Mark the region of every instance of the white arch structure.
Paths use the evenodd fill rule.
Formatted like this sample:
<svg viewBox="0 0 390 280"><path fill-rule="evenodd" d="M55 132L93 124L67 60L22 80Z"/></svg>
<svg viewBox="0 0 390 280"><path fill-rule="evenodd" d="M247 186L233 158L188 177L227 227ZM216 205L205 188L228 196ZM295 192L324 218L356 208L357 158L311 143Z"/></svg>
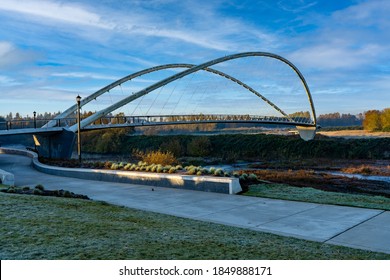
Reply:
<svg viewBox="0 0 390 280"><path fill-rule="evenodd" d="M265 102L284 116L290 118L284 111L268 99L246 84L235 78L223 72L210 68L211 66L231 60L247 57L253 57L257 56L268 57L281 61L290 67L297 75L302 83L308 98L311 110L311 114L313 118L313 122L305 127L297 127L300 133L302 138L313 138L315 133L316 125L316 117L314 105L309 88L302 74L295 65L286 59L276 54L265 52L245 52L231 55L212 60L196 66L191 64L172 64L162 65L150 68L134 73L116 81L85 98L81 102L81 107L99 96L107 92L113 88L119 86L123 83L140 76L149 73L166 69L175 68L188 68L188 69L173 75L149 86L140 91L136 92L125 98L92 115L81 121L81 128L83 128L115 110L149 93L174 81L198 71L207 71L228 79L238 84L259 97ZM49 123L44 127L52 127L56 125L56 120L67 117L76 110L76 104L66 110ZM69 130L75 132L77 131L77 124L70 127ZM308 137L301 134L308 134Z"/></svg>

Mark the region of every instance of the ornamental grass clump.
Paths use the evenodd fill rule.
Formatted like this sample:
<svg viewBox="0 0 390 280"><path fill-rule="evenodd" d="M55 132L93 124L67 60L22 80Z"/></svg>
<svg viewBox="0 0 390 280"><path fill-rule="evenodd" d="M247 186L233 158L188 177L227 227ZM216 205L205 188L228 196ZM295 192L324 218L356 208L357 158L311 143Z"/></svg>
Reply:
<svg viewBox="0 0 390 280"><path fill-rule="evenodd" d="M137 165L136 164L132 164L129 170L131 171L135 171L137 167Z"/></svg>
<svg viewBox="0 0 390 280"><path fill-rule="evenodd" d="M151 169L151 172L157 172L158 165L153 165Z"/></svg>
<svg viewBox="0 0 390 280"><path fill-rule="evenodd" d="M111 166L111 169L114 170L118 170L119 168L119 164L115 163L114 162Z"/></svg>
<svg viewBox="0 0 390 280"><path fill-rule="evenodd" d="M224 173L222 169L220 168L219 168L215 170L214 173L215 176L224 176Z"/></svg>
<svg viewBox="0 0 390 280"><path fill-rule="evenodd" d="M173 174L171 173L176 173L176 168L175 167L171 167L168 172L168 173Z"/></svg>
<svg viewBox="0 0 390 280"><path fill-rule="evenodd" d="M203 168L201 169L202 175L208 175L209 174L209 170L207 168Z"/></svg>
<svg viewBox="0 0 390 280"><path fill-rule="evenodd" d="M176 165L176 170L183 170L183 166L181 165Z"/></svg>
<svg viewBox="0 0 390 280"><path fill-rule="evenodd" d="M127 163L124 167L123 169L126 170L130 170L130 169L132 165L131 163Z"/></svg>
<svg viewBox="0 0 390 280"><path fill-rule="evenodd" d="M188 169L188 173L189 175L193 175L197 174L198 171L196 167L192 166L194 167L192 167Z"/></svg>
<svg viewBox="0 0 390 280"><path fill-rule="evenodd" d="M162 165L158 165L156 171L158 173L162 173L164 169Z"/></svg>

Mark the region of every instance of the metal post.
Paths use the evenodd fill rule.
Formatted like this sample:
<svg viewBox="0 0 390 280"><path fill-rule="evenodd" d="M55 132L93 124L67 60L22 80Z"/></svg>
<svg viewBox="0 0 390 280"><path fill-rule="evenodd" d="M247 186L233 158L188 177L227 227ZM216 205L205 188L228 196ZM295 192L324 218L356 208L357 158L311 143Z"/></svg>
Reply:
<svg viewBox="0 0 390 280"><path fill-rule="evenodd" d="M36 111L33 112L34 125L34 129L36 129Z"/></svg>
<svg viewBox="0 0 390 280"><path fill-rule="evenodd" d="M81 162L81 128L80 109L80 105L81 97L79 95L76 97L77 107L77 114L78 132L77 140L78 152L78 158L80 164Z"/></svg>

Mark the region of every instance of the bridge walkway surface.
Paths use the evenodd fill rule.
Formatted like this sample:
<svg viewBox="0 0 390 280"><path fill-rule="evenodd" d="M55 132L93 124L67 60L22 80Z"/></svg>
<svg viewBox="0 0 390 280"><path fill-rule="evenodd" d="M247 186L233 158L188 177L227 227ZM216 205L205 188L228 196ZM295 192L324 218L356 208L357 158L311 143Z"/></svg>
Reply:
<svg viewBox="0 0 390 280"><path fill-rule="evenodd" d="M379 210L317 204L251 197L157 187L146 186L97 181L93 181L48 175L37 171L31 166L31 159L27 157L18 155L0 154L0 168L15 175L15 185L20 186L34 186L38 184L44 185L46 189L65 189L76 193L88 195L92 199L137 209L161 213L203 221L217 223L303 239L386 253L390 254L390 212Z"/></svg>

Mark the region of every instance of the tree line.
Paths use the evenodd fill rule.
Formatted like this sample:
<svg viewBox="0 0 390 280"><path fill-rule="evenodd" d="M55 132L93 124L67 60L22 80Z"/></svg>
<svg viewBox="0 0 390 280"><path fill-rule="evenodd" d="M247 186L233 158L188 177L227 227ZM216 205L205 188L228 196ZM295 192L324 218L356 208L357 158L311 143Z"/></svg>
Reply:
<svg viewBox="0 0 390 280"><path fill-rule="evenodd" d="M368 131L390 131L390 108L386 108L382 110L370 110L356 115L350 114L341 114L338 112L319 115L317 119L318 124L322 127L360 127ZM217 128L235 128L240 127L253 126L253 124L240 124L236 123L230 124L213 124L193 124L153 127L146 127L142 129L143 134L153 135L159 132L174 131L178 132L195 131L212 131ZM94 122L94 124L119 123L123 122L124 117L124 113L119 113L115 115L110 114ZM33 120L33 116L23 116L19 113L14 114L11 112L4 116L0 116L0 123L4 123L8 121L19 121ZM44 113L36 113L36 119L44 119L49 120L61 113L59 112L56 113L46 112ZM305 117L310 118L310 112L298 112L288 115L291 117ZM87 117L93 114L93 112L89 111L81 114L82 119Z"/></svg>
<svg viewBox="0 0 390 280"><path fill-rule="evenodd" d="M365 112L365 117L363 122L363 126L365 130L372 131L390 131L390 107L385 109L381 111L377 110L372 110Z"/></svg>

